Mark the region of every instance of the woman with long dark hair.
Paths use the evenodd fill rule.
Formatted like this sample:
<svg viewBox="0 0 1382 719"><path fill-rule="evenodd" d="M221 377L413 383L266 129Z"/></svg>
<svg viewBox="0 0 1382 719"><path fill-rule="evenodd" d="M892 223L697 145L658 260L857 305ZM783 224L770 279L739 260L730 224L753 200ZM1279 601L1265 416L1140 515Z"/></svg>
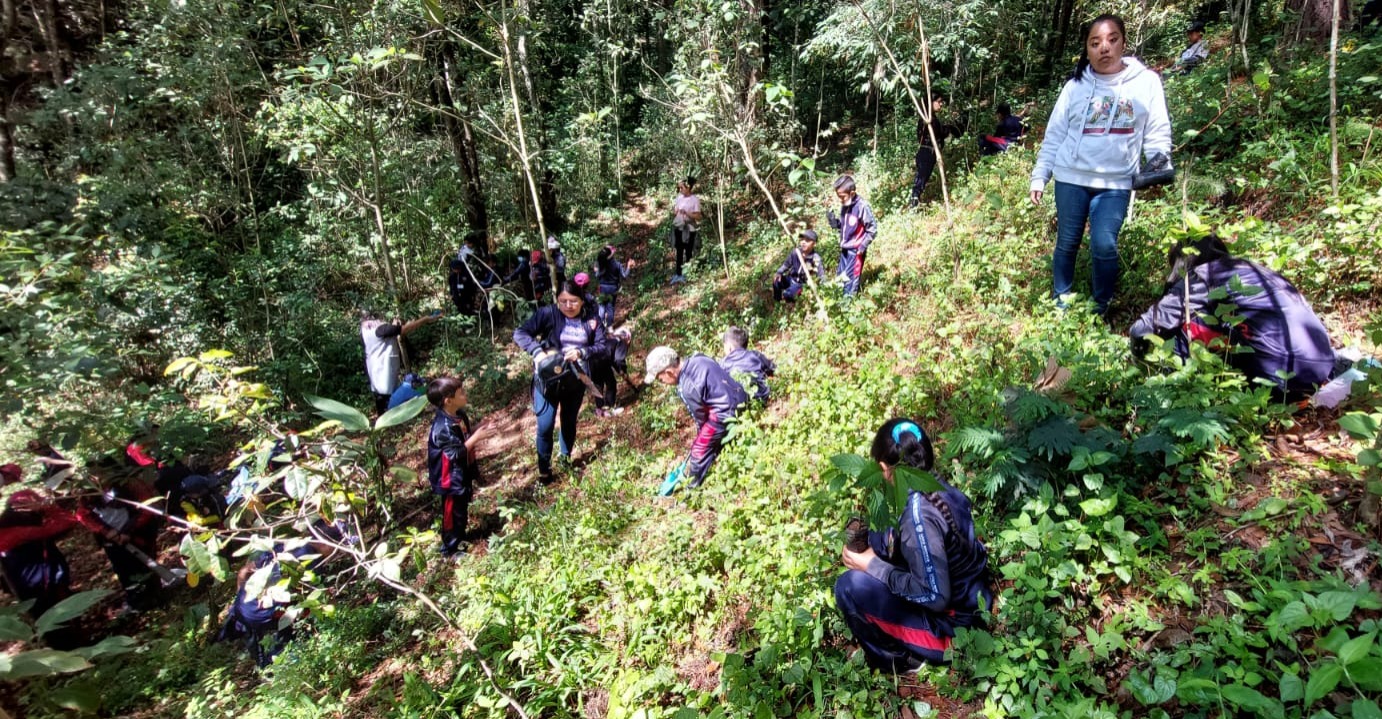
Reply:
<svg viewBox="0 0 1382 719"><path fill-rule="evenodd" d="M911 491L897 526L885 532L868 531L866 547L862 536L852 537L842 552L843 564L849 569L835 584L836 603L852 633L860 643L870 667L893 672L910 671L922 663L943 664L956 628L972 626L991 608L993 598L985 545L976 538L969 498L937 477L942 489L936 492ZM929 438L916 421L898 417L883 424L875 435L871 454L891 484L897 465L930 471L935 457Z"/></svg>
<svg viewBox="0 0 1382 719"><path fill-rule="evenodd" d="M563 461L569 463L576 436L578 416L586 391L581 375L589 379L591 359L602 357L607 351L605 328L585 301L581 289L569 280L561 286L554 305L540 306L531 317L513 332L514 342L535 359L533 406L537 419L536 440L539 480L548 484L553 478L551 463L555 425L560 415L560 450Z"/></svg>
<svg viewBox="0 0 1382 719"><path fill-rule="evenodd" d="M1134 174L1140 169L1140 159L1164 158L1167 169L1172 145L1171 126L1160 78L1135 58L1126 55L1125 22L1116 15L1100 15L1086 27L1080 61L1055 103L1030 181L1030 199L1035 205L1041 202L1047 182L1055 177L1054 193L1057 215L1057 239L1052 261L1053 295L1061 304L1073 287L1076 257L1088 222L1092 271L1092 295L1098 314L1105 314L1115 293L1119 271L1117 240L1130 203Z"/></svg>
<svg viewBox="0 0 1382 719"><path fill-rule="evenodd" d="M699 239L699 223L702 216L700 198L693 193L696 182L695 177L688 176L677 184L678 193L673 206L674 212L672 234L675 256L675 271L670 283L675 284L687 281L683 272L684 264L692 259Z"/></svg>

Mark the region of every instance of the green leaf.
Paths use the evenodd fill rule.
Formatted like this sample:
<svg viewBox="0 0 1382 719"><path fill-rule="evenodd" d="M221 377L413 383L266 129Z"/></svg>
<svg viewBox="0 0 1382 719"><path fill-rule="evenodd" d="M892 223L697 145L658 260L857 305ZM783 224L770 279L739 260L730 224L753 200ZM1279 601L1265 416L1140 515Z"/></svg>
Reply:
<svg viewBox="0 0 1382 719"><path fill-rule="evenodd" d="M1049 460L1056 455L1068 455L1079 440L1081 435L1079 430L1072 418L1059 416L1050 418L1033 429L1028 436L1028 445L1031 449L1044 453Z"/></svg>
<svg viewBox="0 0 1382 719"><path fill-rule="evenodd" d="M110 590L101 589L84 591L63 599L39 617L35 624L36 633L41 635L58 628L68 621L79 616L111 594Z"/></svg>
<svg viewBox="0 0 1382 719"><path fill-rule="evenodd" d="M1352 719L1382 719L1382 710L1374 700L1360 698L1353 701L1351 709Z"/></svg>
<svg viewBox="0 0 1382 719"><path fill-rule="evenodd" d="M1338 652L1338 657L1341 664L1348 666L1366 657L1374 645L1376 636L1376 632L1370 632L1362 636L1352 639L1344 644Z"/></svg>
<svg viewBox="0 0 1382 719"><path fill-rule="evenodd" d="M376 420L374 427L376 431L402 424L416 417L428 403L427 396L418 396L386 412Z"/></svg>
<svg viewBox="0 0 1382 719"><path fill-rule="evenodd" d="M1382 691L1382 658L1376 657L1369 657L1357 661L1346 667L1346 672L1352 681L1364 690L1376 692Z"/></svg>
<svg viewBox="0 0 1382 719"><path fill-rule="evenodd" d="M101 656L111 656L126 653L134 649L138 645L133 638L121 635L107 637L95 645L77 649L71 652L87 659L94 659Z"/></svg>
<svg viewBox="0 0 1382 719"><path fill-rule="evenodd" d="M1307 708L1336 688L1343 675L1343 666L1335 662L1330 662L1319 667L1311 674L1306 686L1304 698L1304 702Z"/></svg>
<svg viewBox="0 0 1382 719"><path fill-rule="evenodd" d="M32 641L35 635L31 627L17 616L11 615L0 615L0 642L7 642L14 641L25 642Z"/></svg>
<svg viewBox="0 0 1382 719"><path fill-rule="evenodd" d="M832 457L830 461L842 474L856 480L862 476L867 468L876 464L865 458L856 454L839 454Z"/></svg>
<svg viewBox="0 0 1382 719"><path fill-rule="evenodd" d="M88 684L70 684L63 687L49 690L45 698L64 709L84 714L95 714L100 708L102 700L102 692L95 686Z"/></svg>
<svg viewBox="0 0 1382 719"><path fill-rule="evenodd" d="M1135 671L1129 675L1123 684L1129 690L1133 697L1146 706L1162 704L1172 698L1175 694L1177 685L1174 679L1158 673L1150 683L1143 674Z"/></svg>
<svg viewBox="0 0 1382 719"><path fill-rule="evenodd" d="M1361 451L1358 455L1358 464L1369 467L1382 465L1382 451L1372 448L1368 448Z"/></svg>
<svg viewBox="0 0 1382 719"><path fill-rule="evenodd" d="M1313 623L1308 609L1302 601L1296 600L1289 603L1276 612L1274 622L1269 621L1268 625L1273 627L1273 636L1277 636L1274 630L1279 630L1285 636Z"/></svg>
<svg viewBox="0 0 1382 719"><path fill-rule="evenodd" d="M1191 704L1207 705L1218 701L1218 685L1210 680L1199 678L1181 679L1177 688L1176 695L1181 699Z"/></svg>
<svg viewBox="0 0 1382 719"><path fill-rule="evenodd" d="M73 653L49 649L41 649L23 652L7 657L9 666L0 665L0 679L11 680L33 676L47 676L84 670L92 666L87 660Z"/></svg>
<svg viewBox="0 0 1382 719"><path fill-rule="evenodd" d="M1291 702L1296 701L1302 698L1304 693L1304 684L1297 674L1290 673L1285 673L1282 677L1279 683L1279 695L1282 702Z"/></svg>
<svg viewBox="0 0 1382 719"><path fill-rule="evenodd" d="M369 420L364 414L354 408L337 401L312 395L306 395L305 399L318 410L317 414L331 420L339 422L343 428L349 431L367 431L370 427Z"/></svg>
<svg viewBox="0 0 1382 719"><path fill-rule="evenodd" d="M1339 426L1355 439L1362 440L1369 440L1376 436L1379 430L1379 415L1359 412L1351 412L1339 418Z"/></svg>
<svg viewBox="0 0 1382 719"><path fill-rule="evenodd" d="M1092 498L1081 502L1079 506L1089 517L1096 517L1105 515L1112 511L1118 505L1118 499L1117 494L1107 498Z"/></svg>
<svg viewBox="0 0 1382 719"><path fill-rule="evenodd" d="M900 465L894 468L894 476L896 484L904 490L904 498L907 490L913 490L928 493L941 491L945 488L928 472L903 465Z"/></svg>
<svg viewBox="0 0 1382 719"><path fill-rule="evenodd" d="M1357 602L1357 596L1354 592L1331 591L1320 593L1317 602L1318 607L1327 611L1335 621L1345 621L1353 611Z"/></svg>
<svg viewBox="0 0 1382 719"><path fill-rule="evenodd" d="M1252 710L1259 715L1278 718L1284 716L1284 710L1279 703L1265 696L1256 690L1241 684L1231 684L1221 688L1221 693L1225 700L1238 706Z"/></svg>

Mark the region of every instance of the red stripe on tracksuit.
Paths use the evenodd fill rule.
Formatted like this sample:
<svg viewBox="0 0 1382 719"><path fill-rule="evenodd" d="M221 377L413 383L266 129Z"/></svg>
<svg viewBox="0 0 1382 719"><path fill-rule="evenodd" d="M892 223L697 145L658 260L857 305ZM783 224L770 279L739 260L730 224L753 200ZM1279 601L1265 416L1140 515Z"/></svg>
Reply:
<svg viewBox="0 0 1382 719"><path fill-rule="evenodd" d="M703 423L692 445L691 457L693 461L698 461L704 458L711 448L713 440L720 426L719 418L712 408L709 412L708 420Z"/></svg>
<svg viewBox="0 0 1382 719"><path fill-rule="evenodd" d="M870 614L866 614L865 618L887 634L907 644L929 650L943 652L951 646L952 639L948 637L942 637L925 630L888 622Z"/></svg>
<svg viewBox="0 0 1382 719"><path fill-rule="evenodd" d="M443 499L442 524L443 531L451 531L454 525L453 520L453 504L456 498L454 495L445 495Z"/></svg>

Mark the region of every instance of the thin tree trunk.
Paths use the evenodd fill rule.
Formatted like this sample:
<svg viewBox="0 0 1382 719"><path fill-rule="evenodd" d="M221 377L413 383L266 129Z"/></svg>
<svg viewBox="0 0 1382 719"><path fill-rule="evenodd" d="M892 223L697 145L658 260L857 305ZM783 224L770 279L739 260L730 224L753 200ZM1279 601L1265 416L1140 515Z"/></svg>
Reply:
<svg viewBox="0 0 1382 719"><path fill-rule="evenodd" d="M0 83L0 183L7 183L15 178L16 174L13 133L8 117L10 93L12 89L8 83ZM14 0L0 0L0 58L4 58L7 52L8 42L17 24L17 12Z"/></svg>
<svg viewBox="0 0 1382 719"><path fill-rule="evenodd" d="M67 78L65 58L66 49L60 22L59 8L56 0L44 0L35 4L33 10L37 21L40 26L49 55L50 75L54 87L61 87ZM44 10L39 11L40 5Z"/></svg>
<svg viewBox="0 0 1382 719"><path fill-rule="evenodd" d="M524 127L522 107L518 94L518 72L515 68L514 54L510 44L511 40L509 26L504 4L501 0L500 11L500 31L505 68L509 77L509 97L514 115L520 160L534 210L539 232L539 242L547 261L554 297L560 290L557 284L556 266L546 240L548 233L539 186L528 149L526 133ZM521 35L518 41L520 52L524 45ZM527 76L526 64L522 69L523 75ZM531 97L531 84L528 88Z"/></svg>
<svg viewBox="0 0 1382 719"><path fill-rule="evenodd" d="M442 74L438 87L441 103L448 111L442 113L443 122L449 137L464 189L463 200L467 225L471 231L482 233L486 250L490 250L487 207L480 176L477 143L473 130L465 114L461 113L455 90L454 49L448 42L442 49Z"/></svg>
<svg viewBox="0 0 1382 719"><path fill-rule="evenodd" d="M1330 52L1329 84L1330 88L1330 116L1331 174L1331 189L1333 199L1337 202L1339 194L1339 169L1337 103L1337 63L1341 0L1333 0Z"/></svg>

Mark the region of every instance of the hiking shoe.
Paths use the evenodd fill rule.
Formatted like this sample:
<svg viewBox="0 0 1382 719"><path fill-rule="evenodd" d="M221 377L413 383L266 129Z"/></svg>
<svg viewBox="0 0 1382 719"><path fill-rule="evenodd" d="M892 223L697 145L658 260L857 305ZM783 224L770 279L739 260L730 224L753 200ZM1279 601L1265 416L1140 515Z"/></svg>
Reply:
<svg viewBox="0 0 1382 719"><path fill-rule="evenodd" d="M855 553L862 553L869 549L868 523L861 518L853 517L847 523L845 528L846 548Z"/></svg>
<svg viewBox="0 0 1382 719"><path fill-rule="evenodd" d="M553 472L549 469L545 470L539 469L538 478L539 483L543 485L550 485L555 479Z"/></svg>
<svg viewBox="0 0 1382 719"><path fill-rule="evenodd" d="M606 418L610 416L609 411L603 408L596 407L594 411L595 416L601 418Z"/></svg>
<svg viewBox="0 0 1382 719"><path fill-rule="evenodd" d="M626 408L620 407L615 407L608 410L607 412L609 416L619 416L623 414Z"/></svg>

